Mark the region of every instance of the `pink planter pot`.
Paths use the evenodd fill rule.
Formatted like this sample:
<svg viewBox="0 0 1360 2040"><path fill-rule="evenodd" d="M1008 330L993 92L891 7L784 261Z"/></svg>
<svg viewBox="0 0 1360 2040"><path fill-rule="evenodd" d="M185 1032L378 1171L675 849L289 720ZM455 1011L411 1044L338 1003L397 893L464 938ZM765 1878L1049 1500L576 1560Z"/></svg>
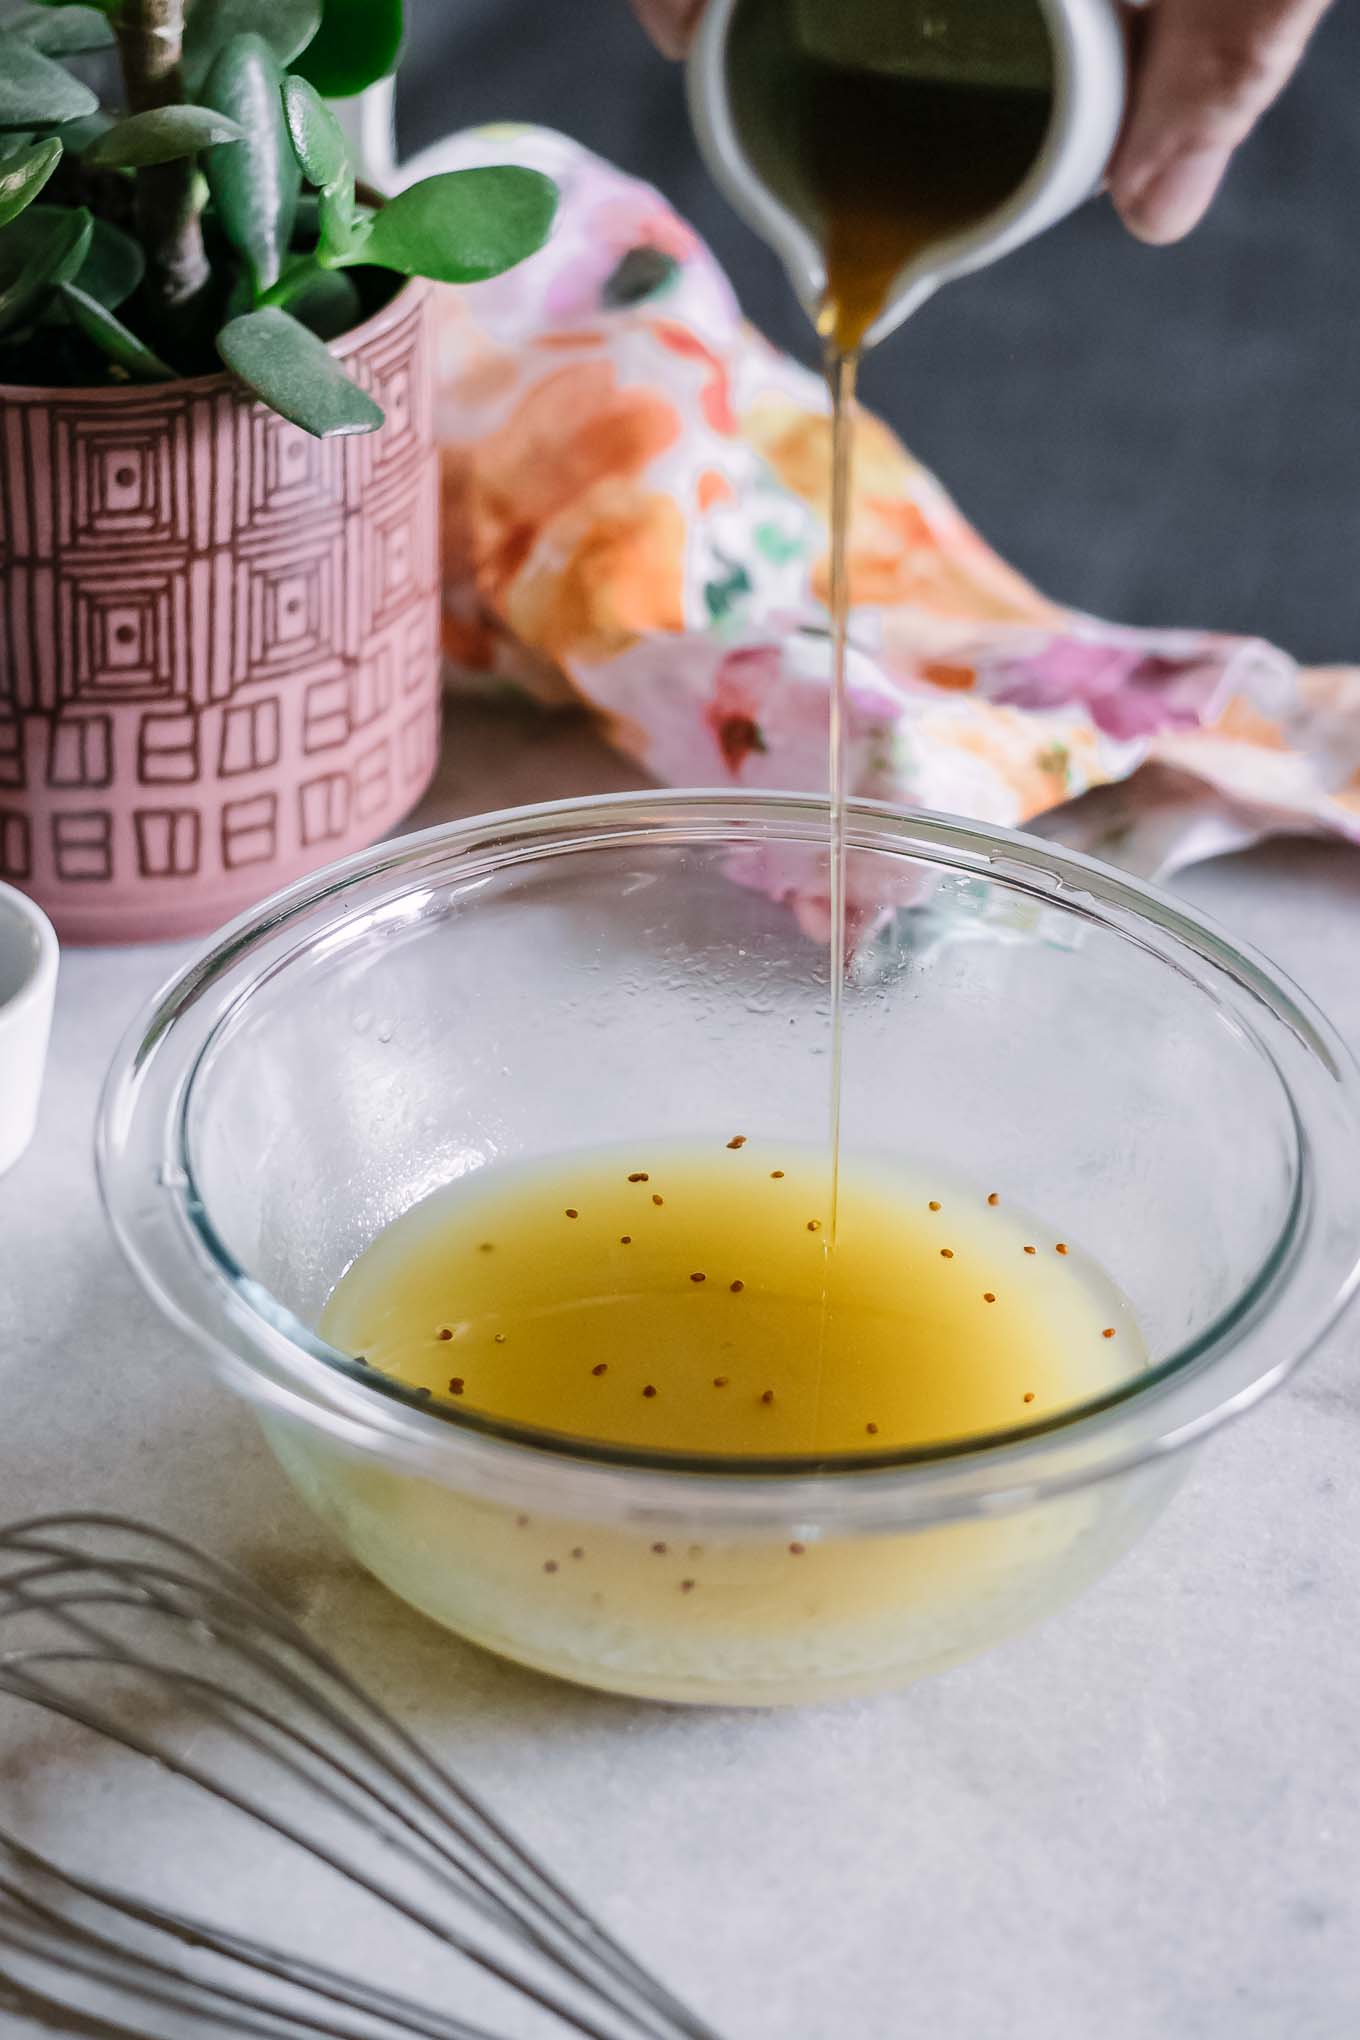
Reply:
<svg viewBox="0 0 1360 2040"><path fill-rule="evenodd" d="M164 385L87 390L0 388L0 875L38 900L68 942L129 942L201 934L290 879L376 840L414 805L434 768L438 735L437 463L432 441L430 287L415 282L332 349L385 408L387 424L375 435L319 442L265 410L224 375Z"/></svg>

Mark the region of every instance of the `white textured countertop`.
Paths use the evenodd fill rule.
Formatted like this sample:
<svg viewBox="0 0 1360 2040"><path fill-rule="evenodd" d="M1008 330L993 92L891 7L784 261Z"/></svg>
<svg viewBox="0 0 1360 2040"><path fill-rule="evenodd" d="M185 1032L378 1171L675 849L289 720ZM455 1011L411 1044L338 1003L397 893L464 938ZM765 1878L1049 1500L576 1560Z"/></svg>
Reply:
<svg viewBox="0 0 1360 2040"><path fill-rule="evenodd" d="M1112 1575L1045 1628L943 1677L874 1703L774 1716L660 1710L575 1692L483 1656L409 1612L359 1572L295 1500L247 1415L144 1299L117 1257L98 1206L91 1162L91 1122L103 1069L127 1019L185 952L165 948L66 954L40 1132L30 1155L0 1186L0 1516L78 1507L142 1515L258 1572L408 1723L460 1766L629 1941L734 2040L1352 2040L1360 2030L1360 1385L1357 1325L1260 1412L1214 1441L1171 1511ZM1360 857L1340 847L1279 845L1189 874L1185 894L1275 956L1360 1046ZM635 782L580 725L464 706L450 732L442 778L419 820ZM0 1817L74 1864L91 1836L127 1835L128 1873L136 1874L137 1824L105 1781L78 1801L67 1749L0 1707Z"/></svg>

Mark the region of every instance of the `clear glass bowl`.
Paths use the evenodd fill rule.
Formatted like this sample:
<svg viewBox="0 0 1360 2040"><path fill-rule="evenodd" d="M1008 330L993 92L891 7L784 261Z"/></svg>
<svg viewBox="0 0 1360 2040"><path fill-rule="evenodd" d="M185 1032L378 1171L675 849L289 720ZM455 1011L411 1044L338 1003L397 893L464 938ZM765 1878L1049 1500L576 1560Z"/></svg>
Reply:
<svg viewBox="0 0 1360 2040"><path fill-rule="evenodd" d="M820 1461L671 1457L538 1433L413 1399L324 1344L314 1329L332 1285L383 1225L440 1184L483 1165L612 1141L731 1131L819 1141L827 1124L827 956L779 894L816 888L825 862L826 804L811 799L659 793L561 804L456 824L387 845L294 887L227 930L157 998L131 1031L110 1073L98 1131L101 1183L116 1233L152 1295L254 1405L287 1472L365 1566L420 1609L497 1652L583 1683L671 1700L776 1703L867 1691L941 1667L1031 1622L1107 1568L1165 1501L1194 1442L1261 1395L1319 1343L1356 1287L1360 1234L1360 1076L1326 1022L1288 982L1175 901L1084 859L1000 831L864 805L852 814L853 892L866 918L847 1000L844 1124L848 1147L946 1166L1055 1221L1132 1299L1151 1360L1105 1396L1042 1424L927 1450ZM702 1591L677 1596L652 1551L680 1552ZM591 1565L546 1570L548 1558L582 1547Z"/></svg>

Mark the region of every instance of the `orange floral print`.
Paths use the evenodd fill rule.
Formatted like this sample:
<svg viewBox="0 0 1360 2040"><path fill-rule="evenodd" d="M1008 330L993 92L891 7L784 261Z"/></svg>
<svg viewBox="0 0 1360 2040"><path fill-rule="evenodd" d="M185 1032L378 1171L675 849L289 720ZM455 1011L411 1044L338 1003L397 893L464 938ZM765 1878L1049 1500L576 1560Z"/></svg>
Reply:
<svg viewBox="0 0 1360 2040"><path fill-rule="evenodd" d="M557 661L610 659L644 636L683 630L683 565L686 526L679 508L669 496L606 480L545 527L544 544L509 593L506 614L511 627L526 645Z"/></svg>
<svg viewBox="0 0 1360 2040"><path fill-rule="evenodd" d="M576 509L601 482L633 480L680 437L682 423L674 405L652 390L620 388L615 364L601 357L559 368L526 391L507 422L470 450L458 449L446 464L445 510L466 542L482 595L493 602L504 596L555 520Z"/></svg>

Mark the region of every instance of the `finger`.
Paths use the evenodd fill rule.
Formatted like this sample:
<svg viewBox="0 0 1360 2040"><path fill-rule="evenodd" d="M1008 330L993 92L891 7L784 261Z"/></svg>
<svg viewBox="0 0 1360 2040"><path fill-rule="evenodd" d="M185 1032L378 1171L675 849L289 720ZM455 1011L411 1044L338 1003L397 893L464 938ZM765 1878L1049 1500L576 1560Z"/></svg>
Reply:
<svg viewBox="0 0 1360 2040"><path fill-rule="evenodd" d="M645 28L665 54L678 58L685 54L695 25L705 0L632 0L635 11Z"/></svg>
<svg viewBox="0 0 1360 2040"><path fill-rule="evenodd" d="M1234 151L1291 76L1329 0L1156 0L1145 23L1145 44L1136 71L1130 116L1112 168L1109 185L1116 206L1131 231L1146 241L1162 243L1182 238L1205 215Z"/></svg>

